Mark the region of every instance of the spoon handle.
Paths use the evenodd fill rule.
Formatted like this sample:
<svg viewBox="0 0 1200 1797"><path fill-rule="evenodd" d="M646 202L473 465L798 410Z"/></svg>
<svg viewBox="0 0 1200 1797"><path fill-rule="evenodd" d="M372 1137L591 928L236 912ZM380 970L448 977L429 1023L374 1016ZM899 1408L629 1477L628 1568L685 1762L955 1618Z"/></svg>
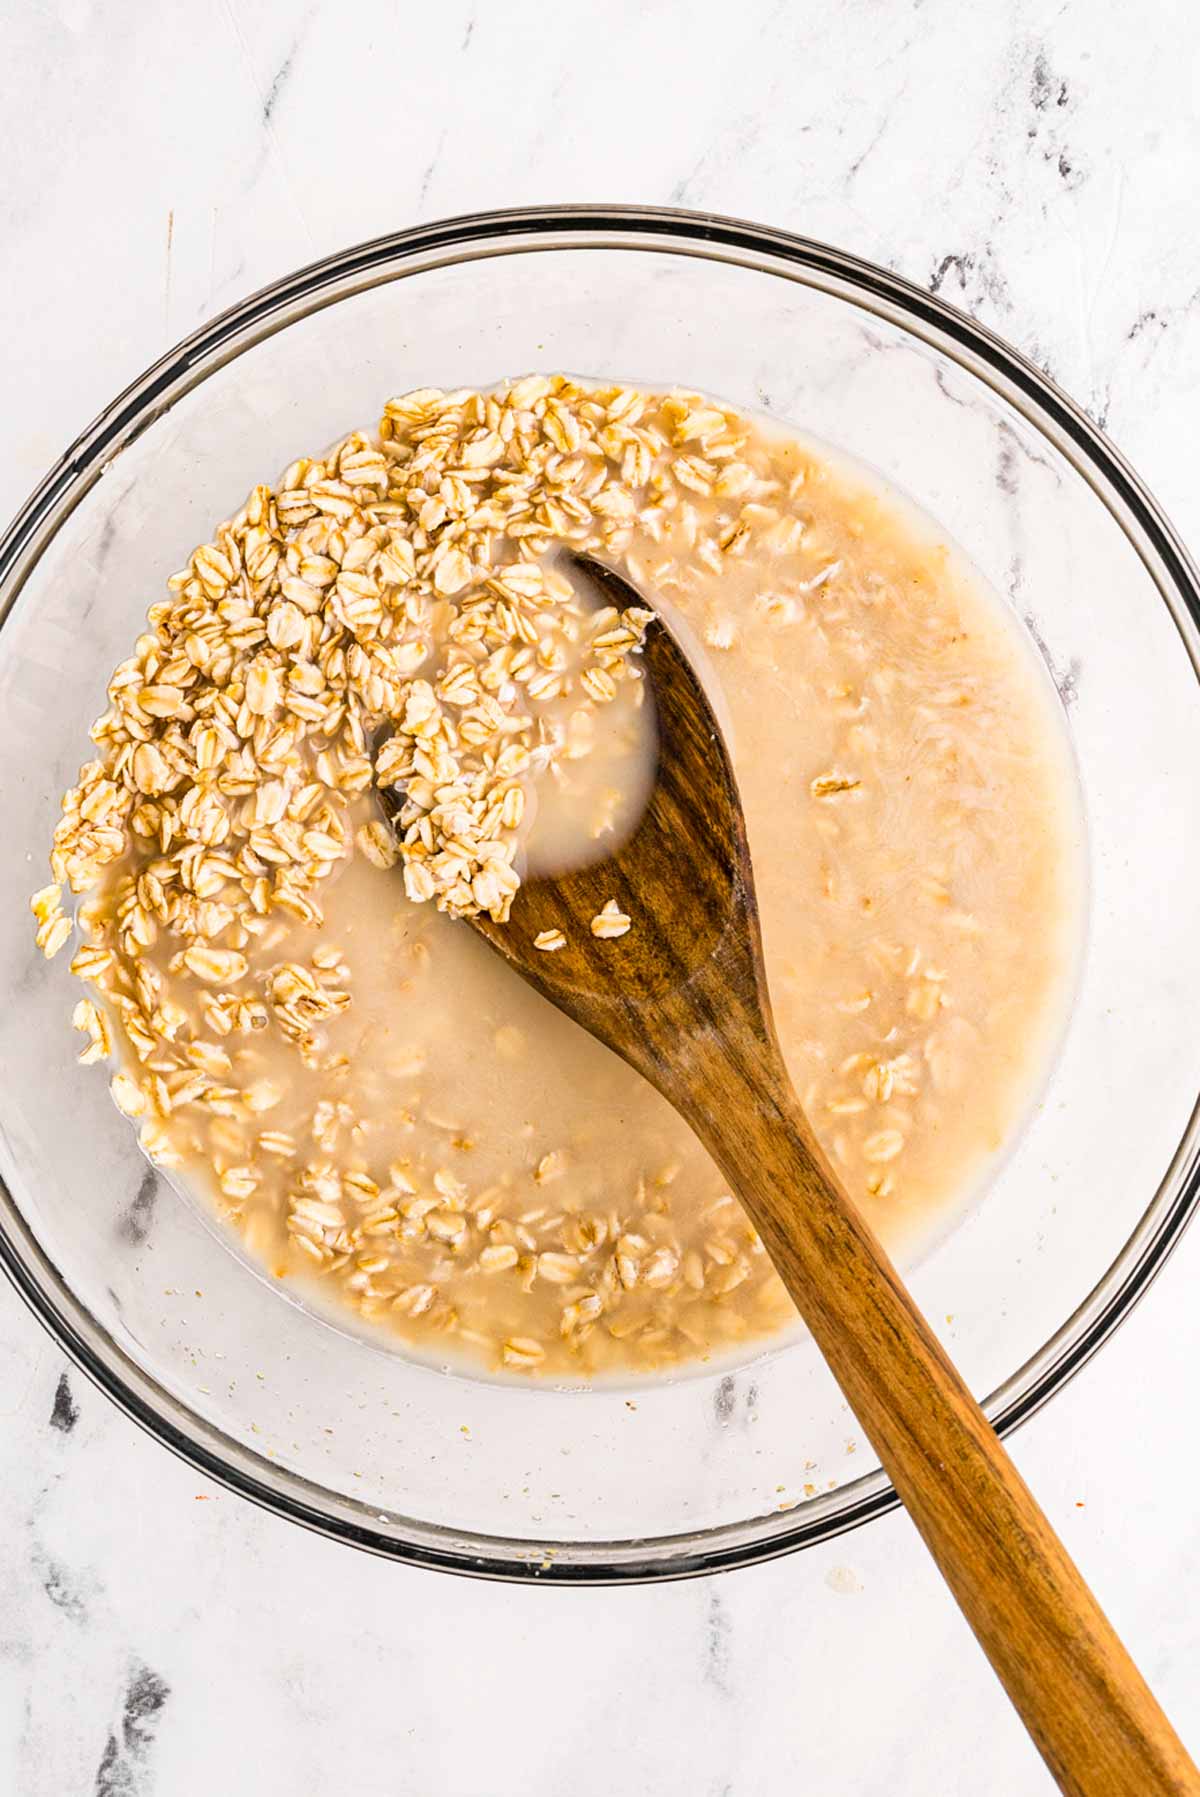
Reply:
<svg viewBox="0 0 1200 1797"><path fill-rule="evenodd" d="M744 1078L726 1061L703 1118L691 1104L691 1118L745 1206L794 1301L994 1668L1062 1790L1083 1797L1157 1797L1159 1793L1200 1793L1200 1774L987 1420L817 1145L790 1088L764 1094L757 1082L741 1095L730 1089Z"/></svg>

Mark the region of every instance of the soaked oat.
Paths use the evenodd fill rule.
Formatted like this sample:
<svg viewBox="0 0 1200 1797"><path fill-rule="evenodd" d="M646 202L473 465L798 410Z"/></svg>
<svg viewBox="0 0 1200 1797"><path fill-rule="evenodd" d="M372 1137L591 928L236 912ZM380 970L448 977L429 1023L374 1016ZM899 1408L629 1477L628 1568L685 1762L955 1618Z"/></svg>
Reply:
<svg viewBox="0 0 1200 1797"><path fill-rule="evenodd" d="M319 463L300 463L194 558L113 685L99 756L67 801L55 848L55 880L97 890L73 966L96 990L75 1013L93 1061L118 1052L117 1102L141 1120L147 1150L208 1192L275 1274L306 1279L411 1340L527 1372L660 1366L772 1332L793 1313L752 1231L688 1129L643 1081L526 987L452 914L506 908L523 870L604 853L635 820L653 766L652 719L636 656L640 619L593 612L555 561L556 542L607 554L695 645L727 725L747 816L779 1034L801 1098L852 1192L893 1247L960 1196L1009 1136L1059 1016L1078 918L1073 787L1052 705L1014 628L937 538L853 472L695 396L653 396L537 378L496 396L423 394L392 403L378 441L357 435ZM54 953L71 932L57 884L36 898L40 945ZM372 778L401 790L403 843L392 842L369 790ZM630 920L613 903L590 924L617 952Z"/></svg>

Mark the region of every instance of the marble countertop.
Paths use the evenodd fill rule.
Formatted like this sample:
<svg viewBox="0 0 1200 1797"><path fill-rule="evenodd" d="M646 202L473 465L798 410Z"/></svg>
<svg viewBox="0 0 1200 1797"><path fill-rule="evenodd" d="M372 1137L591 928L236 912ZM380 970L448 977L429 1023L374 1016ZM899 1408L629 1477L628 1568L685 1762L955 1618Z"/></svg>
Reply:
<svg viewBox="0 0 1200 1797"><path fill-rule="evenodd" d="M952 0L838 0L818 15L766 1L605 0L403 9L386 1L222 0L213 8L52 0L9 12L2 84L8 175L0 201L7 264L0 299L7 423L0 451L0 510L8 515L79 428L154 357L216 310L313 257L411 222L482 208L565 200L671 203L755 218L849 247L970 310L1033 356L1106 427L1200 550L1192 419L1200 371L1200 135L1195 104L1200 32L1183 5L1151 0L1134 15L1096 1L1001 0L966 17ZM715 1580L616 1592L505 1588L393 1568L311 1536L204 1482L122 1417L72 1369L7 1288L0 1292L0 1788L27 1797L326 1797L598 1797L616 1787L642 1796L1019 1797L1052 1787L903 1514L789 1560ZM1200 1754L1200 1452L1187 1417L1200 1350L1200 1232L1192 1230L1139 1310L1089 1368L1012 1442L1014 1455L1194 1751Z"/></svg>

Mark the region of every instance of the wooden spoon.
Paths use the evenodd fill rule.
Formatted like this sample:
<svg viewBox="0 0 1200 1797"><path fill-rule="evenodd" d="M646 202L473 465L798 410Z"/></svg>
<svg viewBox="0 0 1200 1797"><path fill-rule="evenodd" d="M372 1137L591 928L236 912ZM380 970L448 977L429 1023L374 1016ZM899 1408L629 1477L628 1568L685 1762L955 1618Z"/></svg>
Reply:
<svg viewBox="0 0 1200 1797"><path fill-rule="evenodd" d="M612 857L554 879L537 878L521 886L505 925L479 915L470 922L526 981L645 1076L679 1112L724 1172L947 1582L1062 1790L1085 1797L1154 1797L1158 1793L1200 1793L1200 1775L981 1411L825 1158L792 1088L772 1022L745 822L730 761L712 709L688 661L657 619L647 630L644 653L657 711L660 756L651 797L637 830ZM580 562L610 603L622 608L645 603L628 583L596 562ZM630 931L616 940L593 937L589 922L611 898L633 919ZM568 947L551 954L534 948L535 937L550 928L566 932Z"/></svg>

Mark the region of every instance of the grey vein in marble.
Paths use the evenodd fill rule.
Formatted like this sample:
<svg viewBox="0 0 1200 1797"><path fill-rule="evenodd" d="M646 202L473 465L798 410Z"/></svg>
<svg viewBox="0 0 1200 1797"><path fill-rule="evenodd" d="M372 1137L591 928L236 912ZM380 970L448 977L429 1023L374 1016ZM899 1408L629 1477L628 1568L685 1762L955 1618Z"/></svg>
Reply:
<svg viewBox="0 0 1200 1797"><path fill-rule="evenodd" d="M131 1245L139 1246L145 1242L150 1232L160 1187L159 1175L152 1166L147 1165L141 1177L136 1193L118 1222L118 1231L122 1239Z"/></svg>
<svg viewBox="0 0 1200 1797"><path fill-rule="evenodd" d="M71 1389L68 1373L64 1371L60 1376L56 1389L49 1421L52 1428L63 1434L71 1434L79 1419L79 1409Z"/></svg>
<svg viewBox="0 0 1200 1797"><path fill-rule="evenodd" d="M150 1752L161 1721L162 1712L171 1694L169 1685L148 1666L135 1662L131 1667L122 1697L119 1723L109 1735L96 1774L93 1797L148 1797L152 1790Z"/></svg>
<svg viewBox="0 0 1200 1797"><path fill-rule="evenodd" d="M30 1562L34 1573L44 1593L51 1603L73 1622L82 1624L90 1620L89 1604L83 1590L73 1574L63 1565L48 1555L40 1544L35 1543L31 1551Z"/></svg>

